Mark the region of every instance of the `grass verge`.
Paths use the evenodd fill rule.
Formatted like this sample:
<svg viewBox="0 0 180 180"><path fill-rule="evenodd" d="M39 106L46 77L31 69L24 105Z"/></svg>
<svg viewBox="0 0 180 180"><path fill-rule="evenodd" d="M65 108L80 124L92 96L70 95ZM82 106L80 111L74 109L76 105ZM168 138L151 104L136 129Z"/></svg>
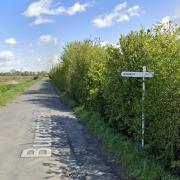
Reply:
<svg viewBox="0 0 180 180"><path fill-rule="evenodd" d="M3 106L5 106L8 102L12 100L18 95L23 92L32 85L38 81L39 80L28 80L30 81L25 81L20 83L20 84L13 86L11 86L13 87L6 90L8 91L0 92L0 107Z"/></svg>
<svg viewBox="0 0 180 180"><path fill-rule="evenodd" d="M138 144L132 141L120 134L116 132L105 124L101 116L97 113L89 111L82 106L79 106L71 99L65 94L59 93L61 98L65 100L68 104L73 109L76 114L80 119L88 128L92 130L102 144L104 150L108 153L110 157L121 163L125 168L127 171L128 176L132 176L137 178L139 180L178 180L179 178L172 175L164 169L161 163L156 160L153 156L151 156L146 152L141 149Z"/></svg>
<svg viewBox="0 0 180 180"><path fill-rule="evenodd" d="M17 85L9 84L0 84L0 93L6 92L7 91L11 89Z"/></svg>

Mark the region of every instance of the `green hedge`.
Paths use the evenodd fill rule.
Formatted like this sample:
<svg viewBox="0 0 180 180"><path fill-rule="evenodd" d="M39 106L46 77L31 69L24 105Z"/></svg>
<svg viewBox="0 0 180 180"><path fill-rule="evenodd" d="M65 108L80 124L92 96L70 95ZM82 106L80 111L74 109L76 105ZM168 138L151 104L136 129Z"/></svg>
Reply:
<svg viewBox="0 0 180 180"><path fill-rule="evenodd" d="M131 32L127 35L120 38L120 48L116 48L112 46L102 47L97 43L87 40L80 42L69 43L66 47L61 57L62 62L56 67L52 69L50 76L52 79L61 90L66 92L77 102L84 105L92 110L100 112L107 124L122 133L139 142L141 137L141 110L142 78L125 78L120 76L121 71L142 71L142 66L146 65L148 71L155 71L155 78L146 79L145 120L145 149L156 156L158 159L162 160L166 167L171 168L178 173L180 166L180 117L179 113L180 93L179 87L180 79L180 50L179 29L174 29L164 30L159 26L147 31L143 30L136 32Z"/></svg>

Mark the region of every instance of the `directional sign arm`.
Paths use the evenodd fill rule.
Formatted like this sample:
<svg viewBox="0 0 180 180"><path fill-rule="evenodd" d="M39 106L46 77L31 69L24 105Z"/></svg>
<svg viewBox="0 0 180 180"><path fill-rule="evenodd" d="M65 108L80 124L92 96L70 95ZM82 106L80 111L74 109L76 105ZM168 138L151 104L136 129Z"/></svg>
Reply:
<svg viewBox="0 0 180 180"><path fill-rule="evenodd" d="M150 78L154 77L154 72L122 72L121 75L123 77L140 77L143 78L141 77Z"/></svg>

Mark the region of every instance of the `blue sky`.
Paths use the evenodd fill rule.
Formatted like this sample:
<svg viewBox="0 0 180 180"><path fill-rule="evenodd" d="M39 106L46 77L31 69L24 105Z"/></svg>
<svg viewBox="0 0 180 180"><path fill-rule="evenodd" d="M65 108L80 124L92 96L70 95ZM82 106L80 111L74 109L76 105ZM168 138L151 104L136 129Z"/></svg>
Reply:
<svg viewBox="0 0 180 180"><path fill-rule="evenodd" d="M1 2L0 11L0 71L9 71L13 69L26 71L25 70L37 71L40 70L46 70L53 65L52 64L56 63L57 59L66 43L75 40L82 40L91 37L92 39L98 37L104 44L109 43L117 43L121 34L126 34L133 30L139 30L142 26L148 28L160 21L166 22L167 20L172 19L180 26L180 0L153 0L149 1L141 0L129 0L125 1L121 0L111 0L107 1L103 0L24 0L7 0Z"/></svg>

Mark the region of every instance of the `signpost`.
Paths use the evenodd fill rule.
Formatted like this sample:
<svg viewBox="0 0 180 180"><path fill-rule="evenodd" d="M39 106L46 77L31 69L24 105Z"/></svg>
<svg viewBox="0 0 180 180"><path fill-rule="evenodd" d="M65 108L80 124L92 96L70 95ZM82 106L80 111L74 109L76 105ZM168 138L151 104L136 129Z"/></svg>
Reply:
<svg viewBox="0 0 180 180"><path fill-rule="evenodd" d="M138 77L142 78L143 82L142 80L142 134L141 145L143 149L144 146L144 129L145 125L144 123L145 119L144 110L145 92L145 78L150 78L154 77L154 72L147 72L146 70L146 66L143 66L143 72L122 72L121 75L123 77L134 77L134 78Z"/></svg>

